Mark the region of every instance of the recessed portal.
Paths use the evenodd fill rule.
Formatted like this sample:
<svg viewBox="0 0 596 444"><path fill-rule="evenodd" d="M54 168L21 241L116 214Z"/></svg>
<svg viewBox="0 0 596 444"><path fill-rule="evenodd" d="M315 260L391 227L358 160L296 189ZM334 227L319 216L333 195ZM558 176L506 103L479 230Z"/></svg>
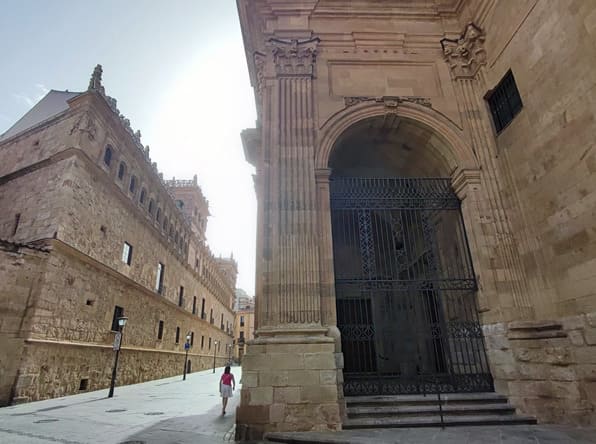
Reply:
<svg viewBox="0 0 596 444"><path fill-rule="evenodd" d="M489 391L493 389L476 308L476 282L469 253L458 199L451 187L449 166L441 152L441 141L428 130L408 121L400 121L395 114L363 121L346 131L336 145L330 159L332 174L330 184L337 316L344 357L344 395L355 395L471 391Z"/></svg>

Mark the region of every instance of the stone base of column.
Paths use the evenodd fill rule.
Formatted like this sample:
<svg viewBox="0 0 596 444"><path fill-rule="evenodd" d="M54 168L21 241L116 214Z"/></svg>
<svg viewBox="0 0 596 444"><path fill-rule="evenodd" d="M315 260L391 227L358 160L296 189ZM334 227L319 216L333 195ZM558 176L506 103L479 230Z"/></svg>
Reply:
<svg viewBox="0 0 596 444"><path fill-rule="evenodd" d="M246 354L243 356L241 402L236 412L236 440L257 440L262 438L265 433L276 431L331 431L341 430L341 389L338 385L341 363L335 351L335 342L333 338L324 336L326 329L318 328L309 329L300 328L291 330L274 329L258 330L259 337L247 344Z"/></svg>

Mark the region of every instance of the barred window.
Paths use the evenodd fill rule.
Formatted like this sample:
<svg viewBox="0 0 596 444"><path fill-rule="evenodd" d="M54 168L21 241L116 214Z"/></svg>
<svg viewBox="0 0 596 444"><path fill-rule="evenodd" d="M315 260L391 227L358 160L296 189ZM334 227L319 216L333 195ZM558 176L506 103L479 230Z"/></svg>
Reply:
<svg viewBox="0 0 596 444"><path fill-rule="evenodd" d="M112 147L109 145L107 145L105 149L104 154L103 161L105 165L109 167L111 165L112 157Z"/></svg>
<svg viewBox="0 0 596 444"><path fill-rule="evenodd" d="M487 94L486 99L489 105L497 133L500 133L513 119L522 109L523 104L511 70L510 69L507 73L495 88Z"/></svg>
<svg viewBox="0 0 596 444"><path fill-rule="evenodd" d="M126 172L126 164L123 162L121 162L119 166L118 175L118 179L122 181Z"/></svg>

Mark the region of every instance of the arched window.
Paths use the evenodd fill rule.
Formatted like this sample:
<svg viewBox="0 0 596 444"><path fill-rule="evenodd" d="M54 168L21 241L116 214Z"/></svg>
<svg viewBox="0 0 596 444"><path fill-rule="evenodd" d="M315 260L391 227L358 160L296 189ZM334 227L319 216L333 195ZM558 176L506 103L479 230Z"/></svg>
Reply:
<svg viewBox="0 0 596 444"><path fill-rule="evenodd" d="M126 166L125 162L121 162L119 166L118 174L118 178L119 180L123 180L124 177L126 172Z"/></svg>
<svg viewBox="0 0 596 444"><path fill-rule="evenodd" d="M133 176L131 176L129 187L129 191L132 193L134 193L136 189L136 178L133 174Z"/></svg>
<svg viewBox="0 0 596 444"><path fill-rule="evenodd" d="M104 164L109 167L111 164L113 152L111 145L107 145L105 149L103 160Z"/></svg>
<svg viewBox="0 0 596 444"><path fill-rule="evenodd" d="M156 212L156 221L159 223L161 220L161 210L159 207Z"/></svg>
<svg viewBox="0 0 596 444"><path fill-rule="evenodd" d="M154 209L154 200L152 199L150 199L148 209L149 214L152 215L153 215Z"/></svg>
<svg viewBox="0 0 596 444"><path fill-rule="evenodd" d="M146 190L144 188L141 190L140 199L140 203L143 204L144 204L146 197Z"/></svg>

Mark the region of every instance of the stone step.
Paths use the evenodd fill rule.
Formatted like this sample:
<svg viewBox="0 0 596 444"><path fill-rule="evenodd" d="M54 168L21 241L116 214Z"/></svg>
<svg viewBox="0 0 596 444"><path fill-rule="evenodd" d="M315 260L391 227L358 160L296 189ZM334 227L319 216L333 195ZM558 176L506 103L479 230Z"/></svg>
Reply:
<svg viewBox="0 0 596 444"><path fill-rule="evenodd" d="M348 407L357 406L403 405L419 405L424 404L433 405L437 405L437 394L431 394L423 395L417 394L415 395L374 396L368 396L346 397L346 403ZM443 405L449 404L460 403L471 404L475 403L484 404L491 404L508 403L507 397L491 392L482 393L449 393L441 394L441 401Z"/></svg>
<svg viewBox="0 0 596 444"><path fill-rule="evenodd" d="M343 422L343 429L360 429L383 428L433 427L441 427L441 420L439 415L428 415L430 416L408 417L361 418L348 419ZM466 426L501 425L536 424L536 419L531 417L509 414L501 415L444 415L443 420L444 426Z"/></svg>
<svg viewBox="0 0 596 444"><path fill-rule="evenodd" d="M347 409L347 418L374 417L395 416L434 415L439 414L439 407L437 404L433 405L422 404L420 405L384 405L349 407ZM508 403L480 404L463 403L449 404L450 403L441 405L443 413L451 415L478 415L493 414L498 415L515 413L515 408Z"/></svg>

